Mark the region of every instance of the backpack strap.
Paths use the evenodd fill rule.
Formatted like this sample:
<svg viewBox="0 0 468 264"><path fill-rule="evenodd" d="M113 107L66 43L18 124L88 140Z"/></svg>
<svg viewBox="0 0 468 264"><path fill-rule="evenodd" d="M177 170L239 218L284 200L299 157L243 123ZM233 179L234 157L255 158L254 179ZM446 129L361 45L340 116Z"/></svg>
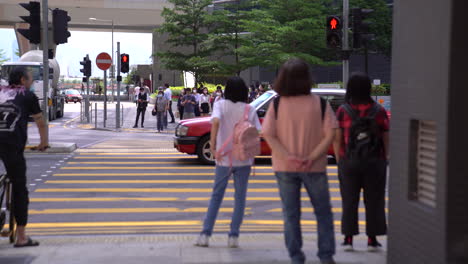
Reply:
<svg viewBox="0 0 468 264"><path fill-rule="evenodd" d="M278 117L279 101L280 103L280 96L277 96L274 100L273 104L274 103L275 117L276 121Z"/></svg>
<svg viewBox="0 0 468 264"><path fill-rule="evenodd" d="M376 103L374 103L374 104L371 108L368 113L368 117L371 119L375 119L375 118L380 111L381 110L381 106Z"/></svg>
<svg viewBox="0 0 468 264"><path fill-rule="evenodd" d="M353 121L355 121L359 116L357 112L356 114L356 111L352 108L350 104L347 103L342 106L344 110L348 113L352 120Z"/></svg>
<svg viewBox="0 0 468 264"><path fill-rule="evenodd" d="M248 121L249 115L250 105L248 104L247 103L244 111L244 117L243 115L244 121Z"/></svg>

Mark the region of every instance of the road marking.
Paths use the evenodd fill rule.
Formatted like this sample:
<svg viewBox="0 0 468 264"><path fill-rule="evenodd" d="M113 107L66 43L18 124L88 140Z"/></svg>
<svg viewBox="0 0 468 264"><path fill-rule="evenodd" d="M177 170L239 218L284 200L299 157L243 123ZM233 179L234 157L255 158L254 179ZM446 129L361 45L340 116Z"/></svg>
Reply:
<svg viewBox="0 0 468 264"><path fill-rule="evenodd" d="M103 167L63 167L60 169L65 170L153 170L157 169L172 170L214 170L214 167L207 166L199 167L159 167L155 166L151 167L140 167L142 166L134 167L125 167L121 166L107 167L101 166ZM255 167L255 169L272 169L272 167L266 166L262 166L258 167Z"/></svg>
<svg viewBox="0 0 468 264"><path fill-rule="evenodd" d="M215 180L50 180L45 183L54 184L142 184L146 183L153 184L213 184ZM278 182L275 180L249 180L249 183L256 184L274 184ZM329 183L339 183L339 180L329 180ZM230 179L229 183L234 183L234 181Z"/></svg>
<svg viewBox="0 0 468 264"><path fill-rule="evenodd" d="M158 202L175 201L179 201L180 199L181 198L171 197L149 197L141 198L119 197L91 197L89 198L30 198L31 203L32 202L108 202L131 201L143 201L141 202L149 201Z"/></svg>
<svg viewBox="0 0 468 264"><path fill-rule="evenodd" d="M145 226L202 226L202 220L181 220L179 221L139 221L105 222L60 222L38 223L28 223L28 228L45 228L52 227L50 228L69 227L105 227L109 226L118 227ZM243 224L262 225L284 225L283 220L244 220ZM301 220L301 225L316 225L318 221L312 220ZM217 220L217 224L230 224L232 220L228 219L229 220ZM341 225L341 221L337 220L333 222L336 225ZM359 225L364 225L367 223L364 221L358 221Z"/></svg>
<svg viewBox="0 0 468 264"><path fill-rule="evenodd" d="M149 164L176 164L183 165L181 164L197 165L197 163L195 162L170 162L166 161L162 162L139 162L135 161L129 162L125 162L121 161L117 162L105 162L99 161L101 162L67 162L67 164L74 165L82 164L89 165L106 165L117 164L115 165L124 164L132 164L136 165Z"/></svg>
<svg viewBox="0 0 468 264"><path fill-rule="evenodd" d="M169 152L165 153L155 152L151 153L139 152L129 152L125 153L117 152L111 152L93 153L88 153L90 152L85 153L81 152L83 153L79 153L79 155L83 155L94 156L98 155L99 156L103 156L112 155L110 156L119 155L125 156L130 155L176 155L183 156L187 155L187 154L176 152L173 153Z"/></svg>
<svg viewBox="0 0 468 264"><path fill-rule="evenodd" d="M304 208L304 207L300 210L304 213L312 213L314 212L314 208ZM282 209L281 208L278 208L274 209L268 210L265 212L274 213L281 213L282 211ZM342 213L343 211L343 209L341 208L332 208L332 212L335 213ZM358 208L358 212L361 213L365 213L365 208ZM385 210L388 214L388 209L386 209Z"/></svg>
<svg viewBox="0 0 468 264"><path fill-rule="evenodd" d="M212 197L190 197L186 198L170 197L144 197L140 198L130 197L98 197L76 198L69 198L66 197L62 198L31 198L30 201L33 202L116 202L127 201L150 202L156 202L179 201L209 201ZM247 201L281 201L280 197L246 197ZM223 201L235 201L235 197L225 197ZM341 197L331 197L331 201L342 201ZM310 201L310 198L306 197L302 197L300 201ZM363 197L359 200L363 201ZM385 199L388 200L388 198Z"/></svg>
<svg viewBox="0 0 468 264"><path fill-rule="evenodd" d="M100 159L109 159L109 160L113 159L120 160L124 159L126 160L137 159L141 160L150 159L157 159L155 160L164 159L181 159L179 160L188 159L198 159L198 158L194 156L190 156L170 157L95 157L97 156L89 157L85 157L81 156L79 157L74 157L74 159L90 159L95 160L99 158Z"/></svg>
<svg viewBox="0 0 468 264"><path fill-rule="evenodd" d="M55 209L33 210L29 210L29 214L33 215L56 214L95 214L118 213L207 213L207 207L199 208L188 208L184 209L176 208L168 208L82 208L60 209ZM234 208L220 208L219 210L220 212L231 213L234 211ZM246 212L252 210L251 208L246 208Z"/></svg>
<svg viewBox="0 0 468 264"><path fill-rule="evenodd" d="M55 193L78 192L103 192L107 193L116 192L123 192L134 193L132 192L141 193L154 193L152 192L161 193L211 193L213 188L49 188L45 189L38 189L34 192L45 193ZM250 193L266 193L273 192L278 193L278 188L249 188L248 191ZM225 192L233 193L235 192L235 188L227 188ZM330 192L339 192L339 188L329 188ZM305 189L302 189L302 192L305 192Z"/></svg>
<svg viewBox="0 0 468 264"><path fill-rule="evenodd" d="M66 177L70 177L74 176L81 177L103 177L107 176L124 177L150 176L214 176L214 172L210 172L212 173L63 173L53 174L53 176ZM262 173L256 172L254 177L261 176L273 176L276 174L272 173ZM328 173L328 176L336 176L339 174L335 173Z"/></svg>

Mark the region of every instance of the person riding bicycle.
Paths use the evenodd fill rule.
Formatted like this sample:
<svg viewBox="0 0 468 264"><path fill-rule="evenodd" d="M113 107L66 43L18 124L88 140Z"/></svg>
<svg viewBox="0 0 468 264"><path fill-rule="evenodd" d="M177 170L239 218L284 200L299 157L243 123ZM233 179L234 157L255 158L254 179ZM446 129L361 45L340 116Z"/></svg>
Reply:
<svg viewBox="0 0 468 264"><path fill-rule="evenodd" d="M3 162L7 173L12 180L13 190L13 200L14 216L17 223L17 231L15 247L38 246L39 242L33 240L26 235L25 228L27 224L28 216L29 192L28 194L26 175L26 161L24 155L24 150L26 145L28 121L29 117L33 118L38 128L41 140L37 148L40 152L48 148L48 139L46 131L46 124L39 103L38 97L30 90L33 80L31 73L24 67L16 67L10 72L9 79L9 86L0 86L0 158Z"/></svg>

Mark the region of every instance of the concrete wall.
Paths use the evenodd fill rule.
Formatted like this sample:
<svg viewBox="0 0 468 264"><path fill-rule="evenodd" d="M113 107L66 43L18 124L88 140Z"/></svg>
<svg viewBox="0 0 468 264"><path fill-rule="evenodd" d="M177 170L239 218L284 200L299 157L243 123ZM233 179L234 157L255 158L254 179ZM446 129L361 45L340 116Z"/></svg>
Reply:
<svg viewBox="0 0 468 264"><path fill-rule="evenodd" d="M390 191L388 263L434 264L451 263L467 263L468 245L468 234L467 230L468 218L467 187L468 175L466 165L462 168L467 146L466 100L467 96L466 82L467 40L454 28L466 28L468 21L463 17L468 9L466 0L397 0L394 5L394 30L392 80L392 109ZM410 137L410 120L435 121L437 125L436 192L436 207L432 208L410 199L410 189L409 182L414 173L409 169L412 157L409 146L415 143Z"/></svg>

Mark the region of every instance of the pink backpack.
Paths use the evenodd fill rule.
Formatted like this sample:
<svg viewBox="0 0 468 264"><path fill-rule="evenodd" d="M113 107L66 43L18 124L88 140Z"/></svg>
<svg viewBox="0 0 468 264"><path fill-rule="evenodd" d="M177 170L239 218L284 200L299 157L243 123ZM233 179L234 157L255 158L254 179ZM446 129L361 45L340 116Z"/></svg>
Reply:
<svg viewBox="0 0 468 264"><path fill-rule="evenodd" d="M230 159L232 164L232 158L240 161L244 161L255 157L260 154L260 139L258 131L255 125L252 124L248 119L249 115L249 111L251 106L247 104L245 108L244 114L242 119L236 124L234 128L233 135L229 137L218 152L218 154L221 157L230 154ZM233 146L232 151L226 153L224 150L232 140Z"/></svg>

